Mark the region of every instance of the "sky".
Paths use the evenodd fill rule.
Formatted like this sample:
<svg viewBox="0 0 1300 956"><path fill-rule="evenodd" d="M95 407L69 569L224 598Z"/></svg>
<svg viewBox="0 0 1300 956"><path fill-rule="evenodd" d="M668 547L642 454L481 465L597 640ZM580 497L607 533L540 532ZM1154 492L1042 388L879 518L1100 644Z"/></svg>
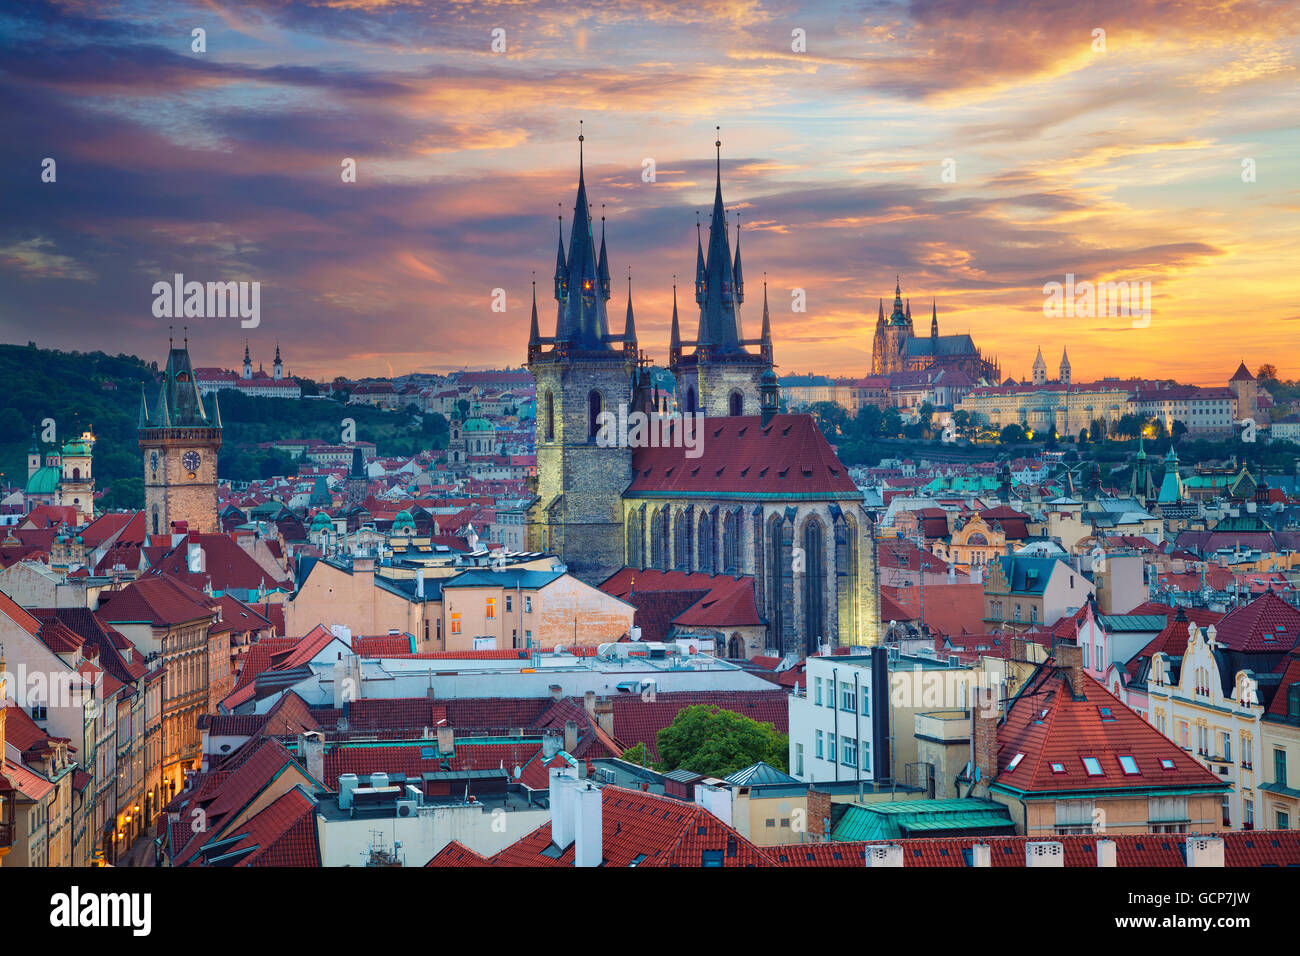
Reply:
<svg viewBox="0 0 1300 956"><path fill-rule="evenodd" d="M942 333L967 333L1013 377L1026 377L1039 347L1053 372L1067 347L1075 381L1128 374L1223 385L1241 360L1300 379L1300 101L1297 66L1300 5L1288 1L1059 0L800 3L759 0L599 0L583 3L373 0L30 3L0 9L0 101L6 105L6 135L0 138L0 341L164 359L169 324L186 324L195 364L238 368L245 343L269 372L277 341L292 373L316 378L517 366L525 361L532 277L536 274L543 336L552 330L557 213L567 238L574 209L580 121L593 218L605 217L614 293L608 311L621 331L629 272L640 345L654 361L666 361L674 275L680 276L683 334L694 334L693 277L697 212L707 224L720 137L723 199L743 238L745 335L757 335L766 274L779 372L867 375L879 299L892 300L896 275L924 334L933 302ZM156 318L153 285L179 272L188 280L260 282L260 325L244 330L237 318ZM1046 284L1073 281L1150 283L1150 320L1091 314L1044 315ZM355 160L356 182L343 182L343 160Z"/></svg>

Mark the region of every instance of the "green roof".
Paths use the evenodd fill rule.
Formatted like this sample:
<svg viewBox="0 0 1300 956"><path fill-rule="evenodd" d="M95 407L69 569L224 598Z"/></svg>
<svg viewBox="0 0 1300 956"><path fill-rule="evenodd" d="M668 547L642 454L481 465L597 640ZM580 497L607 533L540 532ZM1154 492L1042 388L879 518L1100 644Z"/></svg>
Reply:
<svg viewBox="0 0 1300 956"><path fill-rule="evenodd" d="M29 495L40 494L54 494L58 489L61 478L61 469L56 466L43 466L35 471L29 479L24 492Z"/></svg>
<svg viewBox="0 0 1300 956"><path fill-rule="evenodd" d="M1164 615L1100 615L1098 619L1104 630L1114 633L1119 632L1133 632L1162 631L1166 625L1168 618Z"/></svg>
<svg viewBox="0 0 1300 956"><path fill-rule="evenodd" d="M849 805L832 831L832 839L839 841L890 840L931 833L996 832L1014 833L1014 825L1007 807L992 801L973 799L919 800Z"/></svg>

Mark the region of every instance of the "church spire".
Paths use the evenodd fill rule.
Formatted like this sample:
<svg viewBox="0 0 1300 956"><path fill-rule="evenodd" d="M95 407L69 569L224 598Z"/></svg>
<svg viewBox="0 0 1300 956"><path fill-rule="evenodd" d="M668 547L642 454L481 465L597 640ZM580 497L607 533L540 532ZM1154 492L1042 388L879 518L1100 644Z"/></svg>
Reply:
<svg viewBox="0 0 1300 956"><path fill-rule="evenodd" d="M764 272L764 290L762 324L761 341L761 353L763 359L770 369L773 362L772 337L767 294L767 283L766 276Z"/></svg>
<svg viewBox="0 0 1300 956"><path fill-rule="evenodd" d="M743 353L742 338L736 307L739 301L734 270L735 262L730 254L728 230L721 192L720 159L720 133L715 143L717 154L717 174L710 228L710 243L702 278L697 278L697 300L701 306L697 349L706 346L713 354ZM697 242L697 274L701 261L700 248Z"/></svg>
<svg viewBox="0 0 1300 956"><path fill-rule="evenodd" d="M937 307L934 300L932 298L932 312L931 333L931 338L937 340L939 336L937 317Z"/></svg>
<svg viewBox="0 0 1300 956"><path fill-rule="evenodd" d="M532 283L532 303L528 349L530 360L540 349L540 334L536 295L536 281L535 274Z"/></svg>
<svg viewBox="0 0 1300 956"><path fill-rule="evenodd" d="M740 217L737 213L737 231L736 248L732 270L735 289L735 300L737 304L743 303L744 298L743 291L743 279L741 258L740 237Z"/></svg>
<svg viewBox="0 0 1300 956"><path fill-rule="evenodd" d="M697 252L696 275L696 299L699 306L703 308L706 301L706 270L704 254L702 246L701 228L697 211Z"/></svg>
<svg viewBox="0 0 1300 956"><path fill-rule="evenodd" d="M567 288L566 278L567 270L562 233L562 215L557 215L558 229L557 246L558 244L556 267L554 277L555 289L554 296L557 301L562 301Z"/></svg>
<svg viewBox="0 0 1300 956"><path fill-rule="evenodd" d="M579 134L580 170L567 261L562 268L564 277L559 284L559 304L555 342L575 346L585 351L602 351L610 348L605 304L609 297L608 281L601 281L604 271L598 264L583 165L583 143L586 135ZM607 262L607 255L602 251L601 256Z"/></svg>
<svg viewBox="0 0 1300 956"><path fill-rule="evenodd" d="M673 307L671 323L670 344L670 364L676 365L681 360L681 340L677 304L677 289L676 274L673 278Z"/></svg>
<svg viewBox="0 0 1300 956"><path fill-rule="evenodd" d="M629 267L628 282L628 296L623 339L625 351L629 352L635 357L637 349L632 300L632 288L631 271Z"/></svg>
<svg viewBox="0 0 1300 956"><path fill-rule="evenodd" d="M610 287L611 283L608 265L608 258L606 249L604 204L602 204L602 235L598 265L598 271L601 294L607 301L610 297L611 292Z"/></svg>

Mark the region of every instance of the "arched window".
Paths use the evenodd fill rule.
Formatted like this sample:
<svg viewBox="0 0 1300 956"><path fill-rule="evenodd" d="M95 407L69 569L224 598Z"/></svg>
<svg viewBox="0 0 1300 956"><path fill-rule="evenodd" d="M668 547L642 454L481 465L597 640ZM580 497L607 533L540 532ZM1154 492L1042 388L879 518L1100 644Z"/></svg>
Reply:
<svg viewBox="0 0 1300 956"><path fill-rule="evenodd" d="M598 390L594 390L589 393L588 401L589 421L589 429L588 440L594 440L599 432L600 424L599 420L603 409L603 396Z"/></svg>
<svg viewBox="0 0 1300 956"><path fill-rule="evenodd" d="M549 389L545 391L544 400L544 440L549 441L554 441L555 437L554 416L554 395Z"/></svg>
<svg viewBox="0 0 1300 956"><path fill-rule="evenodd" d="M642 541L642 526L643 514L640 509L636 509L628 515L626 532L627 548L626 564L631 567L640 568L644 566L644 547Z"/></svg>
<svg viewBox="0 0 1300 956"><path fill-rule="evenodd" d="M733 390L730 395L729 400L729 413L732 417L743 415L743 396L739 391Z"/></svg>
<svg viewBox="0 0 1300 956"><path fill-rule="evenodd" d="M690 522L684 510L679 510L676 517L674 531L674 565L677 570L690 571Z"/></svg>
<svg viewBox="0 0 1300 956"><path fill-rule="evenodd" d="M783 585L789 570L787 567L782 545L782 522L774 521L769 526L769 556L768 567L769 585L768 604L770 609L769 618L770 624L769 645L775 648L784 649L783 606Z"/></svg>
<svg viewBox="0 0 1300 956"><path fill-rule="evenodd" d="M72 477L74 481L79 481L81 476L80 475L80 469L74 466L72 473Z"/></svg>
<svg viewBox="0 0 1300 956"><path fill-rule="evenodd" d="M686 412L692 414L696 412L697 401L695 388L693 386L688 388L686 396Z"/></svg>
<svg viewBox="0 0 1300 956"><path fill-rule="evenodd" d="M152 534L160 534L159 525L159 514L157 505L155 505L152 510Z"/></svg>
<svg viewBox="0 0 1300 956"><path fill-rule="evenodd" d="M731 511L726 514L723 520L722 549L723 553L722 569L726 574L738 574L741 566L741 516L739 511Z"/></svg>
<svg viewBox="0 0 1300 956"><path fill-rule="evenodd" d="M804 591L805 645L808 653L815 653L816 647L826 636L825 605L825 554L822 525L815 518L806 521L802 542L805 555Z"/></svg>

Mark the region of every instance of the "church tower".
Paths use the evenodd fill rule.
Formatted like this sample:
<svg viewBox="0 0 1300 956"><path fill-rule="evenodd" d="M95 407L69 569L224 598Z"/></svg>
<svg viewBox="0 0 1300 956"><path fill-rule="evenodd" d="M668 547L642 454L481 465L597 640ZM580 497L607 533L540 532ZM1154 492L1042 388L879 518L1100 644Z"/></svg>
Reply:
<svg viewBox="0 0 1300 956"><path fill-rule="evenodd" d="M637 349L630 302L622 334L610 334L606 304L612 296L603 224L599 253L596 248L583 169L582 143L585 137L580 134L579 179L567 255L560 226L554 283L557 314L554 337L541 337L534 298L528 349L528 367L537 382L536 452L537 456L536 499L527 517L527 548L558 554L571 572L588 583L597 584L623 566L621 495L632 480L632 449L598 441L605 411L616 417L631 404Z"/></svg>
<svg viewBox="0 0 1300 956"><path fill-rule="evenodd" d="M706 259L698 224L695 293L700 312L696 341L683 343L675 320L670 345L670 368L676 381L679 407L683 413L701 412L708 416L760 415L761 411L760 394L762 373L771 368L771 342L768 333L757 339L744 339L738 307L744 302L744 285L738 225L734 258L730 250L729 233L721 192L720 154L721 142L718 138L715 196L709 230L710 240ZM683 355L682 347L695 347L692 353ZM746 346L759 346L759 353L751 352Z"/></svg>
<svg viewBox="0 0 1300 956"><path fill-rule="evenodd" d="M251 380L253 375L252 370L251 358L247 339L242 368L242 379L246 381Z"/></svg>
<svg viewBox="0 0 1300 956"><path fill-rule="evenodd" d="M275 357L273 365L273 380L280 381L283 377L283 366L278 341L276 347Z"/></svg>
<svg viewBox="0 0 1300 956"><path fill-rule="evenodd" d="M1037 355L1032 368L1032 383L1035 385L1042 385L1046 384L1047 378L1047 370L1044 358L1040 347L1037 352Z"/></svg>
<svg viewBox="0 0 1300 956"><path fill-rule="evenodd" d="M879 363L873 361L873 366L879 365L875 374L889 374L906 371L907 345L913 334L913 326L910 314L910 304L905 308L901 292L901 284L896 276L895 297L891 314L886 320L883 315L883 302L881 306L881 314L878 320L880 351ZM937 329L937 315L934 321Z"/></svg>
<svg viewBox="0 0 1300 956"><path fill-rule="evenodd" d="M217 518L217 456L223 440L217 393L210 395L211 409L207 409L198 389L187 344L177 350L169 338L169 356L157 396L151 405L142 387L138 434L143 461L147 531L152 534L170 534L174 522L185 522L190 532L214 533L220 530Z"/></svg>
<svg viewBox="0 0 1300 956"><path fill-rule="evenodd" d="M1064 385L1071 385L1071 367L1068 358L1067 350L1063 347L1063 352L1059 368L1060 382Z"/></svg>

